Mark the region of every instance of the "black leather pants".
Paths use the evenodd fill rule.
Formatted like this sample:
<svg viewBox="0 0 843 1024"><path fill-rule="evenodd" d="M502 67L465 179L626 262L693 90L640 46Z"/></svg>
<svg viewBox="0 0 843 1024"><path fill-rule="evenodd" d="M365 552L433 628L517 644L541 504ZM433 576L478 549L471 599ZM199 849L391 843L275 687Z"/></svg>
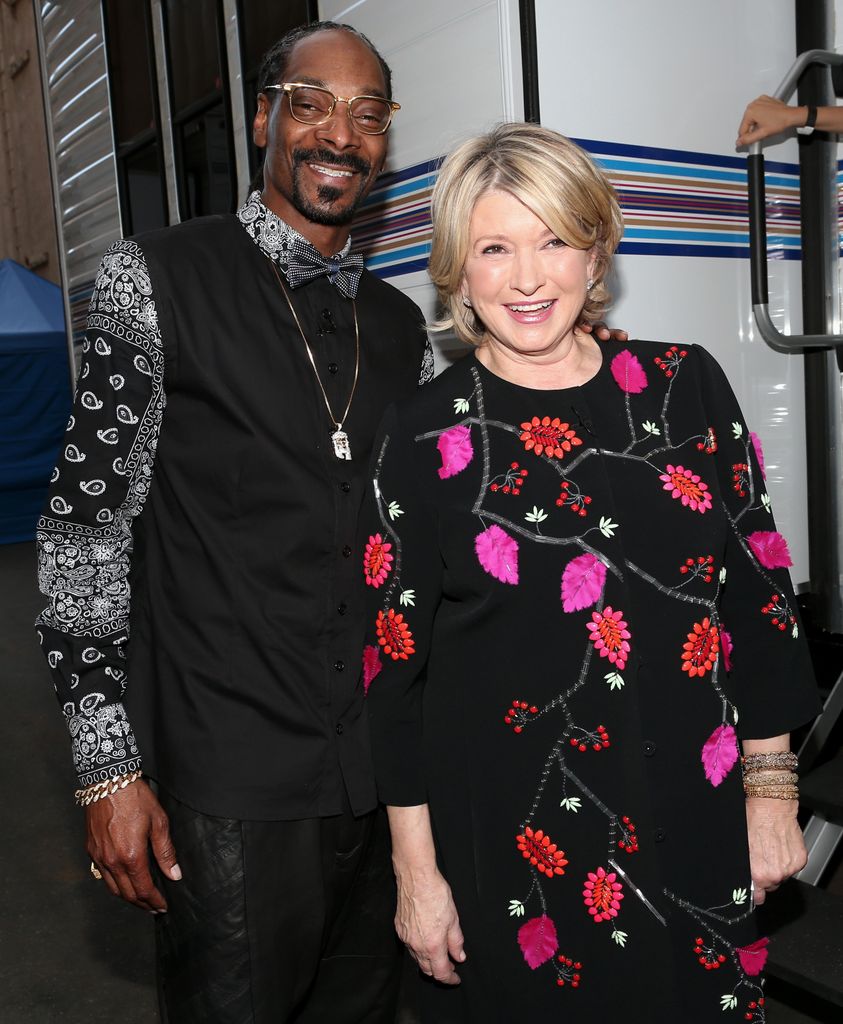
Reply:
<svg viewBox="0 0 843 1024"><path fill-rule="evenodd" d="M381 810L356 820L350 813L331 818L268 822L219 819L197 813L161 791L159 799L167 812L183 880L177 883L159 879L170 909L156 920L160 1002L163 1021L174 1024L394 1024L402 957L393 927L395 896L385 815Z"/></svg>

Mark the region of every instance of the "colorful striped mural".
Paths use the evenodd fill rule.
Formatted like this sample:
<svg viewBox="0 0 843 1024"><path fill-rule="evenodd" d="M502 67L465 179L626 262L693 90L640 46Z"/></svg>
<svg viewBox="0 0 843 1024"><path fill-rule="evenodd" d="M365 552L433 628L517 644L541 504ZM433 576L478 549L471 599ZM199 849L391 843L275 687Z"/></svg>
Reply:
<svg viewBox="0 0 843 1024"><path fill-rule="evenodd" d="M700 256L719 258L749 258L747 210L746 160L741 157L628 145L587 139L576 139L606 172L616 188L627 227L618 251L622 254ZM367 255L367 266L380 277L389 278L425 269L430 247L429 198L440 161L433 159L383 176L364 204L354 226L354 244ZM798 165L766 160L768 259L801 259Z"/></svg>

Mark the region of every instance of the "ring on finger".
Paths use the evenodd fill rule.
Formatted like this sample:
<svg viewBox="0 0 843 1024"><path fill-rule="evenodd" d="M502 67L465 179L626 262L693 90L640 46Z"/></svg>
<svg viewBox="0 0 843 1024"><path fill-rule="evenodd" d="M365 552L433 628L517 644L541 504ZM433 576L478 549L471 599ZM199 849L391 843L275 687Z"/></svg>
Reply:
<svg viewBox="0 0 843 1024"><path fill-rule="evenodd" d="M101 880L103 876L95 863L96 862L91 861L90 866L90 870L91 874L95 880Z"/></svg>

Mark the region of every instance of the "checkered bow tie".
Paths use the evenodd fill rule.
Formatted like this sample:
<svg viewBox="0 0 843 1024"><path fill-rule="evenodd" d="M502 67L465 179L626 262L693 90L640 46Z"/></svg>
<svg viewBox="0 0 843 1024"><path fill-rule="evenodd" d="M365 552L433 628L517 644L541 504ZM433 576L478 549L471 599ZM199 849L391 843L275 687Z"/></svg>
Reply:
<svg viewBox="0 0 843 1024"><path fill-rule="evenodd" d="M344 297L353 299L356 295L364 265L363 255L356 253L350 253L326 258L310 243L302 239L295 239L290 246L287 255L286 277L293 290L325 274Z"/></svg>

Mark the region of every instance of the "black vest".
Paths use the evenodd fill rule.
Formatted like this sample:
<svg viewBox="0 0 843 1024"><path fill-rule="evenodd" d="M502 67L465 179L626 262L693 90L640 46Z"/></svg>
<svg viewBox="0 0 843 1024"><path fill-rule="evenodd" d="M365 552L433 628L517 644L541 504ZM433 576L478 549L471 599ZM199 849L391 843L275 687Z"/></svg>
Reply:
<svg viewBox="0 0 843 1024"><path fill-rule="evenodd" d="M385 406L415 392L425 341L421 311L402 293L364 271L356 302L360 339L360 376L346 423L354 461L337 460L330 441L331 421L308 354L268 259L232 215L198 219L137 239L147 259L164 347L166 406L148 500L136 523L132 570L132 606L126 705L149 774L182 801L207 814L248 819L288 819L336 814L344 807L343 782L353 811L360 814L376 804L359 667L362 650L362 551L355 546L355 526L376 428ZM324 277L290 293L333 409L341 417L354 376L353 306Z"/></svg>

